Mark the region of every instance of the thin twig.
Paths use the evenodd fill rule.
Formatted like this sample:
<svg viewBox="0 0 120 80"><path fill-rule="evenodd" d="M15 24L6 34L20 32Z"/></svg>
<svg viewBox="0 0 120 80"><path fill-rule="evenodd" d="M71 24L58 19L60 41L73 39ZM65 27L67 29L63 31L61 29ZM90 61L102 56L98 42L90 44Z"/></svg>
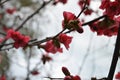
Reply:
<svg viewBox="0 0 120 80"><path fill-rule="evenodd" d="M78 15L77 18L79 18L79 17L84 11L87 7L86 8L87 2L87 0L86 0L82 10L81 11Z"/></svg>
<svg viewBox="0 0 120 80"><path fill-rule="evenodd" d="M18 26L18 28L14 31L17 31L22 28L25 23L35 15L43 8L53 0L51 0L47 2L44 1L42 5L33 13L24 20L20 26Z"/></svg>
<svg viewBox="0 0 120 80"><path fill-rule="evenodd" d="M0 51L2 51L9 50L14 48L12 45L11 47L3 49L0 49Z"/></svg>
<svg viewBox="0 0 120 80"><path fill-rule="evenodd" d="M2 2L0 2L0 6L9 1L11 0L6 0Z"/></svg>
<svg viewBox="0 0 120 80"><path fill-rule="evenodd" d="M106 15L102 15L104 16L101 16L88 22L82 24L82 26L88 25L89 24L94 23L94 22L106 17L108 16Z"/></svg>
<svg viewBox="0 0 120 80"><path fill-rule="evenodd" d="M92 44L92 41L94 36L92 34L90 37L90 40L85 54L83 58L83 60L79 69L78 74L80 74L84 66L88 56L89 56Z"/></svg>
<svg viewBox="0 0 120 80"><path fill-rule="evenodd" d="M1 35L6 36L6 34L2 32L0 32Z"/></svg>
<svg viewBox="0 0 120 80"><path fill-rule="evenodd" d="M28 56L27 69L27 75L26 80L30 80L30 72L31 74L30 67L30 61L32 54L32 48L30 46L30 53L29 51Z"/></svg>
<svg viewBox="0 0 120 80"><path fill-rule="evenodd" d="M53 78L49 77L45 77L43 78L47 78L51 80L63 80L65 78Z"/></svg>

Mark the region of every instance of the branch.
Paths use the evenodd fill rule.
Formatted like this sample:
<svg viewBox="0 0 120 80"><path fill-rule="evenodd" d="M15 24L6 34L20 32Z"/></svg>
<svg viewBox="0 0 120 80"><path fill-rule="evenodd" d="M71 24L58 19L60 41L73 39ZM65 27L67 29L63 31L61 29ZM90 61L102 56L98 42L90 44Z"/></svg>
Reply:
<svg viewBox="0 0 120 80"><path fill-rule="evenodd" d="M82 26L85 26L95 22L103 18L107 17L107 15L102 15L104 16L101 16L90 21L82 24ZM69 33L75 30L73 29L70 30L65 32L65 33Z"/></svg>
<svg viewBox="0 0 120 80"><path fill-rule="evenodd" d="M5 3L11 0L6 0L2 2L0 2L0 6L1 6Z"/></svg>
<svg viewBox="0 0 120 80"><path fill-rule="evenodd" d="M94 22L106 17L108 16L106 15L102 15L104 16L101 16L95 19L88 22L82 24L82 26L88 25L89 24L94 23Z"/></svg>
<svg viewBox="0 0 120 80"><path fill-rule="evenodd" d="M86 0L82 10L81 11L78 15L77 18L79 18L79 17L84 11L87 7L86 8L87 2L87 0Z"/></svg>
<svg viewBox="0 0 120 80"><path fill-rule="evenodd" d="M120 45L120 24L119 22L119 27L116 41L114 52L113 56L112 61L109 72L107 79L108 80L113 80L113 78L115 71L118 59L119 55Z"/></svg>
<svg viewBox="0 0 120 80"><path fill-rule="evenodd" d="M49 77L45 77L43 78L47 78L51 80L63 80L65 78L53 78Z"/></svg>
<svg viewBox="0 0 120 80"><path fill-rule="evenodd" d="M27 65L27 75L26 80L30 80L30 60L32 56L32 48L30 46L30 52L29 53L31 54L28 54L28 58Z"/></svg>
<svg viewBox="0 0 120 80"><path fill-rule="evenodd" d="M38 41L35 40L37 39L33 40L33 43L27 45L30 46L35 46L39 44L43 43L47 41L52 40L52 39L57 37L58 35L59 37L59 34L63 33L63 32L66 34L71 32L75 30L74 29L64 32L65 30L67 29L63 29L63 30L59 32L59 33L54 36L45 38L45 39ZM108 16L104 15L102 16L101 16L95 19L88 22L82 24L82 26L84 26L92 23L100 19L107 17ZM3 46L7 46L13 44L13 43L4 44L4 42L0 45L0 51L3 50L7 50L5 49L1 49ZM30 40L29 42L31 42ZM10 47L10 49L11 49L11 48Z"/></svg>

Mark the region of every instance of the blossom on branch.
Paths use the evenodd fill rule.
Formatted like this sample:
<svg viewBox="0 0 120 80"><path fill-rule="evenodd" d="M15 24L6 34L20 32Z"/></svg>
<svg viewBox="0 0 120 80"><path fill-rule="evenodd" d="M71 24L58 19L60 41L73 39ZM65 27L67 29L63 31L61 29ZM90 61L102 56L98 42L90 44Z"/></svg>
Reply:
<svg viewBox="0 0 120 80"><path fill-rule="evenodd" d="M104 12L104 14L109 16L111 18L115 18L113 17L120 14L120 4L119 6L120 2L119 0L112 1L108 0L102 0L102 2L100 6L100 9L106 10Z"/></svg>
<svg viewBox="0 0 120 80"><path fill-rule="evenodd" d="M91 15L93 11L92 9L86 9L84 12L85 15Z"/></svg>
<svg viewBox="0 0 120 80"><path fill-rule="evenodd" d="M74 76L70 74L69 70L65 67L62 67L62 71L64 74L65 75L64 80L81 80L81 78L77 75Z"/></svg>
<svg viewBox="0 0 120 80"><path fill-rule="evenodd" d="M92 0L79 0L78 5L80 6L81 10L85 4L89 6L91 1Z"/></svg>
<svg viewBox="0 0 120 80"><path fill-rule="evenodd" d="M7 8L6 11L7 13L12 15L16 10L16 8Z"/></svg>
<svg viewBox="0 0 120 80"><path fill-rule="evenodd" d="M63 13L64 21L63 19L62 24L63 28L71 30L72 29L76 30L77 32L82 33L83 32L83 28L81 27L81 23L79 19L74 15L76 14L72 14L74 13L64 11Z"/></svg>
<svg viewBox="0 0 120 80"><path fill-rule="evenodd" d="M62 53L63 52L62 48L58 47L54 41L52 40L49 41L48 40L44 46L44 49L46 52L56 54L54 53L58 52Z"/></svg>
<svg viewBox="0 0 120 80"><path fill-rule="evenodd" d="M30 39L30 37L29 36L25 36L20 33L21 32L15 31L12 29L11 29L7 31L7 34L6 39L12 38L15 42L14 41L14 46L15 48L24 47L27 45Z"/></svg>
<svg viewBox="0 0 120 80"><path fill-rule="evenodd" d="M89 25L90 28L93 32L97 32L97 35L101 35L110 36L108 37L115 35L117 35L119 26L119 23L116 19L115 17L113 20L109 18L106 18L101 21L97 21Z"/></svg>
<svg viewBox="0 0 120 80"><path fill-rule="evenodd" d="M67 50L69 47L70 42L71 43L73 37L69 36L67 36L67 35L62 33L62 34L59 35L58 40L62 43L63 43Z"/></svg>

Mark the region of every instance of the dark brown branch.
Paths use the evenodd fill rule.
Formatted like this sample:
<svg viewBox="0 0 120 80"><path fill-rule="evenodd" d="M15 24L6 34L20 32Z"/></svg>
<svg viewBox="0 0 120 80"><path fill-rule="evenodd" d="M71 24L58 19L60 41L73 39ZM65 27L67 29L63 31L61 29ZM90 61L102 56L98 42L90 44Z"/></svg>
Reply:
<svg viewBox="0 0 120 80"><path fill-rule="evenodd" d="M1 35L6 36L6 34L2 32L0 32Z"/></svg>
<svg viewBox="0 0 120 80"><path fill-rule="evenodd" d="M101 16L95 19L88 22L82 24L82 26L88 25L89 24L94 23L94 22L106 17L108 16L104 15L102 16Z"/></svg>
<svg viewBox="0 0 120 80"><path fill-rule="evenodd" d="M107 79L108 80L113 80L113 78L115 71L118 59L120 47L120 22L119 24L119 28L117 37L115 47L113 56L112 61L109 72Z"/></svg>
<svg viewBox="0 0 120 80"><path fill-rule="evenodd" d="M14 48L12 45L11 47L3 49L0 49L0 51L2 51L9 50Z"/></svg>
<svg viewBox="0 0 120 80"><path fill-rule="evenodd" d="M6 0L2 2L0 2L0 6L9 1L11 0Z"/></svg>
<svg viewBox="0 0 120 80"><path fill-rule="evenodd" d="M79 17L84 11L87 7L86 8L87 2L87 0L86 0L82 10L81 11L78 15L77 18L79 18Z"/></svg>

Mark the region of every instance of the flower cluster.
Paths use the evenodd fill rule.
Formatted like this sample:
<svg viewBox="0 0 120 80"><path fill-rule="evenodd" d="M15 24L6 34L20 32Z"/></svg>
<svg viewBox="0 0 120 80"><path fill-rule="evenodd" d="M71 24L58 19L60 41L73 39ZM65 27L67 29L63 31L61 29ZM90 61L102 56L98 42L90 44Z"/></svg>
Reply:
<svg viewBox="0 0 120 80"><path fill-rule="evenodd" d="M103 19L102 21L98 21L93 23L89 25L91 30L94 32L97 32L97 35L101 35L110 36L117 35L119 24L119 22L108 18Z"/></svg>
<svg viewBox="0 0 120 80"><path fill-rule="evenodd" d="M92 9L86 9L84 12L85 15L91 15L93 11Z"/></svg>
<svg viewBox="0 0 120 80"><path fill-rule="evenodd" d="M71 36L67 36L66 34L61 33L58 37L52 40L46 42L46 44L42 47L46 50L45 51L49 53L50 51L52 53L61 52L62 54L63 50L60 45L60 43L64 44L64 45L66 48L67 50L69 47L70 42L71 44L72 38Z"/></svg>
<svg viewBox="0 0 120 80"><path fill-rule="evenodd" d="M15 31L12 29L11 29L7 31L7 34L6 39L12 38L15 42L14 41L14 46L15 48L24 47L27 45L30 39L30 37L29 36L25 36L20 33L21 32Z"/></svg>
<svg viewBox="0 0 120 80"><path fill-rule="evenodd" d="M64 80L81 80L81 78L77 75L74 76L70 74L69 70L65 67L62 67L62 71L64 74L65 75Z"/></svg>
<svg viewBox="0 0 120 80"><path fill-rule="evenodd" d="M108 15L110 18L114 18L115 15L119 15L120 13L120 4L119 6L120 2L119 0L109 1L111 0L102 0L102 2L100 6L100 10L101 9L105 10L104 14Z"/></svg>
<svg viewBox="0 0 120 80"><path fill-rule="evenodd" d="M83 31L83 27L82 29L80 21L73 13L64 11L63 13L64 21L63 19L62 24L63 28L71 30L72 29L76 30L77 32L82 33Z"/></svg>

